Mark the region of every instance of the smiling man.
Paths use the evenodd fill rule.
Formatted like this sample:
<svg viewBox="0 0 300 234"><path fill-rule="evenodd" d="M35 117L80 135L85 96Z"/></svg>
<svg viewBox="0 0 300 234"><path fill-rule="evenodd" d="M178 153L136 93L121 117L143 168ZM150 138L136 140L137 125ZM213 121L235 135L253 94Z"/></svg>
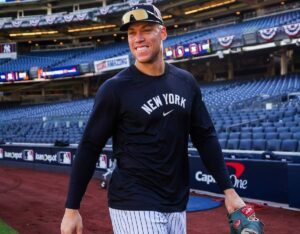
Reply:
<svg viewBox="0 0 300 234"><path fill-rule="evenodd" d="M99 89L96 96L94 107L78 148L71 175L65 213L61 225L62 234L68 234L73 232L82 233L82 220L78 210L88 183L93 174L98 157L107 140L112 136L113 140L113 156L117 161L117 166L112 175L108 190L108 203L113 229L115 234L162 233L182 234L186 232L186 209L189 193L188 139L190 135L193 142L206 166L214 177L225 196L225 205L229 213L246 205L235 191L232 186L213 124L204 103L197 83L190 73L164 62L163 57L163 42L168 36L159 10L151 4L138 4L123 15L121 30L128 32L128 41L131 52L135 58L135 63L104 83Z"/></svg>

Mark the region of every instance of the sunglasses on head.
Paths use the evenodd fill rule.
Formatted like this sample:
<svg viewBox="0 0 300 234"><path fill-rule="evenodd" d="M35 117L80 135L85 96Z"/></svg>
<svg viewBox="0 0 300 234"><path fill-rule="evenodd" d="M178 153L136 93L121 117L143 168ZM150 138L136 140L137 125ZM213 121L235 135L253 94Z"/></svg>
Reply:
<svg viewBox="0 0 300 234"><path fill-rule="evenodd" d="M130 11L124 14L122 18L122 23L125 24L130 23L132 21L132 17L133 17L135 21L146 20L151 19L151 14L153 19L153 17L158 21L162 21L156 17L153 13L143 9L136 9L131 11Z"/></svg>

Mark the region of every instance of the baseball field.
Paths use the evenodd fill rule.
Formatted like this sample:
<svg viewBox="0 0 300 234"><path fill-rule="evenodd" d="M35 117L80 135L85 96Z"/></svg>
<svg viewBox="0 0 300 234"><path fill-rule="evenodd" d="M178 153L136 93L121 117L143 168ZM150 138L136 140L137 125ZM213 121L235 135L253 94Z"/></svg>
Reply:
<svg viewBox="0 0 300 234"><path fill-rule="evenodd" d="M13 229L0 219L0 234L18 234L18 232L17 232Z"/></svg>
<svg viewBox="0 0 300 234"><path fill-rule="evenodd" d="M9 234L13 233L26 234L55 234L60 233L60 224L64 209L64 205L68 182L68 175L65 173L58 173L29 169L23 169L4 166L0 164L0 217L6 224L0 222L0 234ZM89 185L81 206L81 213L83 217L84 229L84 234L101 233L112 233L111 225L108 213L106 190L101 189L97 179L93 179ZM296 211L262 205L256 205L256 211L258 216L264 221L266 234L300 234L300 212ZM188 234L229 234L229 229L224 205L215 209L198 212L187 213L187 228ZM11 230L7 225L13 228L18 232Z"/></svg>

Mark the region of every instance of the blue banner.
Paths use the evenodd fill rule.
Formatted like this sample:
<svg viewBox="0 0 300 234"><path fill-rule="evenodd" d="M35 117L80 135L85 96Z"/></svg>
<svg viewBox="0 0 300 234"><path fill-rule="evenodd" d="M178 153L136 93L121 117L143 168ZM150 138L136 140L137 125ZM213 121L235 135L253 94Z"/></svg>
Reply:
<svg viewBox="0 0 300 234"><path fill-rule="evenodd" d="M51 68L47 70L41 72L41 78L48 79L58 78L62 77L75 76L80 74L80 70L78 65L74 65L76 66L69 66L61 67Z"/></svg>
<svg viewBox="0 0 300 234"><path fill-rule="evenodd" d="M281 203L288 203L288 188L287 163L281 161L259 160L231 160L226 162L230 175L230 177L234 187L241 196L249 198L276 202ZM207 191L217 193L221 193L214 179L206 169L201 159L197 157L190 157L190 183L192 189Z"/></svg>
<svg viewBox="0 0 300 234"><path fill-rule="evenodd" d="M50 147L44 146L46 147L24 146L12 146L0 145L0 163L2 159L3 160L19 162L43 164L63 166L71 166L76 155L76 148L72 147ZM111 150L104 149L99 156L99 158L96 164L96 170L105 170L113 166L112 158L111 154Z"/></svg>

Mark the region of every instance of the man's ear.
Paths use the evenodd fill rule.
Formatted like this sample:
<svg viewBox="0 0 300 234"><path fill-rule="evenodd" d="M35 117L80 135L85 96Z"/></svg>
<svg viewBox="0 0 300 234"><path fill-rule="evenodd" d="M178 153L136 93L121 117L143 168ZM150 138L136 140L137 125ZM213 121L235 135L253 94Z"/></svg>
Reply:
<svg viewBox="0 0 300 234"><path fill-rule="evenodd" d="M166 27L161 25L160 28L161 26L161 37L163 41L166 40L167 36L167 32Z"/></svg>

